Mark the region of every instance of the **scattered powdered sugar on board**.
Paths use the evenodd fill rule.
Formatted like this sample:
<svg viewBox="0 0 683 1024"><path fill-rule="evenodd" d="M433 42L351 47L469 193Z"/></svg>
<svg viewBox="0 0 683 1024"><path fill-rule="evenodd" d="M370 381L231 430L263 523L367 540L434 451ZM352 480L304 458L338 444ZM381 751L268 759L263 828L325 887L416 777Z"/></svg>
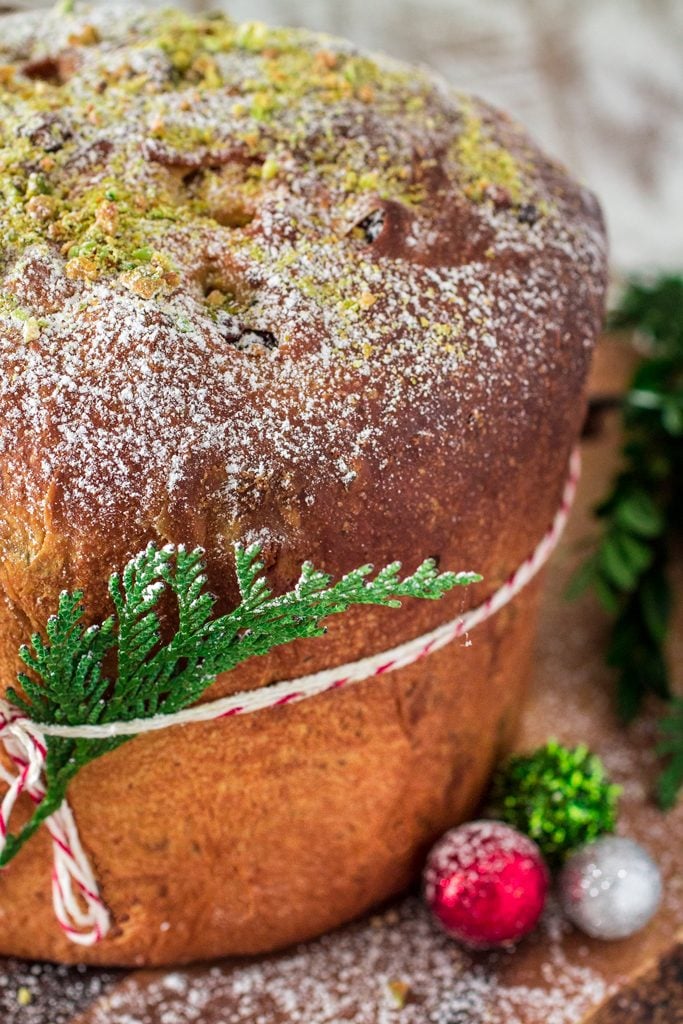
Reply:
<svg viewBox="0 0 683 1024"><path fill-rule="evenodd" d="M70 967L45 964L29 964L14 959L3 963L0 972L0 1019L3 1024L58 1024L71 1024L74 1014L87 1007L117 980L116 972L96 971L82 967Z"/></svg>
<svg viewBox="0 0 683 1024"><path fill-rule="evenodd" d="M574 1024L588 1008L597 1004L607 995L608 987L599 975L583 964L569 961L560 947L562 925L555 909L548 910L538 941L548 944L539 985L503 984L495 977L498 961L515 954L501 953L471 956L438 931L418 899L411 898L377 916L282 955L258 962L177 971L156 977L145 974L125 981L121 987L102 999L87 1018L88 1024L277 1024L334 1024L347 1020L359 1024L454 1024L486 1020L487 1024Z"/></svg>

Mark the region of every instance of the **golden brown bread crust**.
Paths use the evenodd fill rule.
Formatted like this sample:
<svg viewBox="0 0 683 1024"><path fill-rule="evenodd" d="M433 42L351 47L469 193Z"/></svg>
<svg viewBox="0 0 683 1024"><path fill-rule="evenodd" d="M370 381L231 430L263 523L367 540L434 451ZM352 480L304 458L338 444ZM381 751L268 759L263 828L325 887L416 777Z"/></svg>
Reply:
<svg viewBox="0 0 683 1024"><path fill-rule="evenodd" d="M83 587L92 616L104 614L107 576L151 539L206 547L211 587L225 608L236 600L230 548L234 540L262 541L272 585L287 588L306 557L336 575L366 561L400 560L409 568L433 554L444 568L477 568L486 583L434 605L355 613L331 628L328 640L295 645L218 680L213 696L350 660L420 634L493 590L536 544L556 511L571 446L581 423L586 367L601 313L605 271L604 232L597 204L503 115L414 69L362 57L346 44L313 35L160 15L135 16L97 7L73 18L20 16L2 20L0 230L6 240L0 270L0 661L4 686L14 678L18 642L44 624L62 587ZM518 703L530 635L529 594L473 636L474 649L451 648L380 683L244 720L139 738L81 773L70 794L116 921L117 935L86 955L94 962L153 962L268 948L335 924L404 884L424 843L473 806L499 743L500 723ZM83 956L64 942L48 915L48 851L40 838L0 878L0 951L63 958ZM215 758L224 766L214 787L199 784ZM278 843L292 875L273 880ZM283 920L256 912L271 893Z"/></svg>
<svg viewBox="0 0 683 1024"><path fill-rule="evenodd" d="M105 964L160 964L271 950L330 929L404 888L419 871L427 846L453 823L471 816L496 758L508 747L516 727L529 670L537 592L536 582L512 605L478 629L471 646L457 643L412 666L373 681L288 708L148 735L85 767L70 787L70 800L116 926L103 943L87 949L70 944L53 921L49 883L50 845L47 835L36 836L0 878L0 949L21 956ZM342 632L316 661L341 660L347 648ZM383 631L370 639L382 644Z"/></svg>

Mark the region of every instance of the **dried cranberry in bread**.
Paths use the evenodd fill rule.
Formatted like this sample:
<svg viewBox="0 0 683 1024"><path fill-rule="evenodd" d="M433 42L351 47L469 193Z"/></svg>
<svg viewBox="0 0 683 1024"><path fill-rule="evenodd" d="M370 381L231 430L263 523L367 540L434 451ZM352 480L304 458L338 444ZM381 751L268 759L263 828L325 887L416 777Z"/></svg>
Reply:
<svg viewBox="0 0 683 1024"><path fill-rule="evenodd" d="M597 201L540 151L515 121L422 71L360 53L348 43L304 32L96 5L72 14L21 14L0 20L0 662L5 686L15 678L18 644L47 621L63 588L83 587L92 616L106 614L108 575L151 540L205 546L211 586L224 609L236 602L231 544L260 540L274 588L290 587L304 558L337 575L362 563L400 559L407 570L431 554L446 568L476 568L486 581L435 604L358 611L332 623L326 639L296 643L218 679L211 697L353 660L419 635L493 592L538 543L557 509L570 452L583 418L585 374L603 306L605 236ZM70 788L70 800L116 926L104 942L87 951L69 944L49 915L49 843L39 834L0 877L0 953L100 963L160 963L274 948L334 926L406 885L431 839L470 813L518 715L531 646L536 584L471 636L401 671L287 708L142 736L84 769Z"/></svg>

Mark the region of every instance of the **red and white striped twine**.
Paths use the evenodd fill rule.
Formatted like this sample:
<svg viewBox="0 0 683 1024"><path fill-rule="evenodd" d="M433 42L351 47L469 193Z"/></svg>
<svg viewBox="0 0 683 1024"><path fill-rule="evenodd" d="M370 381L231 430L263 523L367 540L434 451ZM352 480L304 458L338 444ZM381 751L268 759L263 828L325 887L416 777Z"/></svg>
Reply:
<svg viewBox="0 0 683 1024"><path fill-rule="evenodd" d="M99 893L97 881L81 844L76 824L69 804L65 799L57 811L47 818L45 823L52 840L53 853L52 894L55 916L63 931L74 943L91 945L99 941L110 928L110 915ZM0 700L0 739L10 760L16 769L16 775L0 764L0 776L9 785L0 807L0 852L6 845L11 814L18 799L24 792L37 806L45 797L44 772L47 749L41 727L30 721L6 700Z"/></svg>
<svg viewBox="0 0 683 1024"><path fill-rule="evenodd" d="M251 692L236 694L171 714L99 725L66 726L38 725L27 718L8 702L0 699L0 740L17 771L14 775L0 764L0 776L9 786L0 806L0 852L6 844L12 810L24 792L38 805L45 795L44 774L47 736L94 739L136 735L175 726L236 716L295 703L314 695L333 690L404 667L423 658L465 634L500 610L536 575L556 546L565 527L575 495L580 474L580 454L577 446L572 453L561 503L550 527L536 548L502 585L479 606L423 635L391 649L346 665L324 670L301 678L279 682ZM64 802L45 822L52 839L54 862L52 881L53 905L57 921L71 941L84 945L94 945L107 934L111 924L110 915L100 895L97 882L79 838L74 818L68 803Z"/></svg>

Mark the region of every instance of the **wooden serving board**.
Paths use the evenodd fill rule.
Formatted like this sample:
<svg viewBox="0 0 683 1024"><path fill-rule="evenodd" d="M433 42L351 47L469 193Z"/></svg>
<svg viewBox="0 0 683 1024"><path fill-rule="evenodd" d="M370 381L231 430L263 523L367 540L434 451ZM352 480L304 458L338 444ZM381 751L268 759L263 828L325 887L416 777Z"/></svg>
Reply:
<svg viewBox="0 0 683 1024"><path fill-rule="evenodd" d="M603 492L617 462L618 434L614 412L601 416L584 442L584 476L571 524L548 572L531 698L518 746L527 750L553 736L567 743L585 742L602 755L614 780L623 786L620 830L642 841L660 862L665 878L665 898L660 912L646 930L629 940L606 944L589 940L567 925L553 900L537 932L511 953L468 954L436 930L415 894L347 928L277 956L170 971L101 972L7 962L0 965L0 1020L5 1024L337 1024L609 1024L673 1024L683 1021L683 804L664 816L650 799L657 766L653 751L657 707L626 731L614 720L610 677L603 660L608 624L591 597L568 605L562 593L593 527L589 511ZM619 342L605 340L596 361L592 392L603 397L620 393L629 363Z"/></svg>

